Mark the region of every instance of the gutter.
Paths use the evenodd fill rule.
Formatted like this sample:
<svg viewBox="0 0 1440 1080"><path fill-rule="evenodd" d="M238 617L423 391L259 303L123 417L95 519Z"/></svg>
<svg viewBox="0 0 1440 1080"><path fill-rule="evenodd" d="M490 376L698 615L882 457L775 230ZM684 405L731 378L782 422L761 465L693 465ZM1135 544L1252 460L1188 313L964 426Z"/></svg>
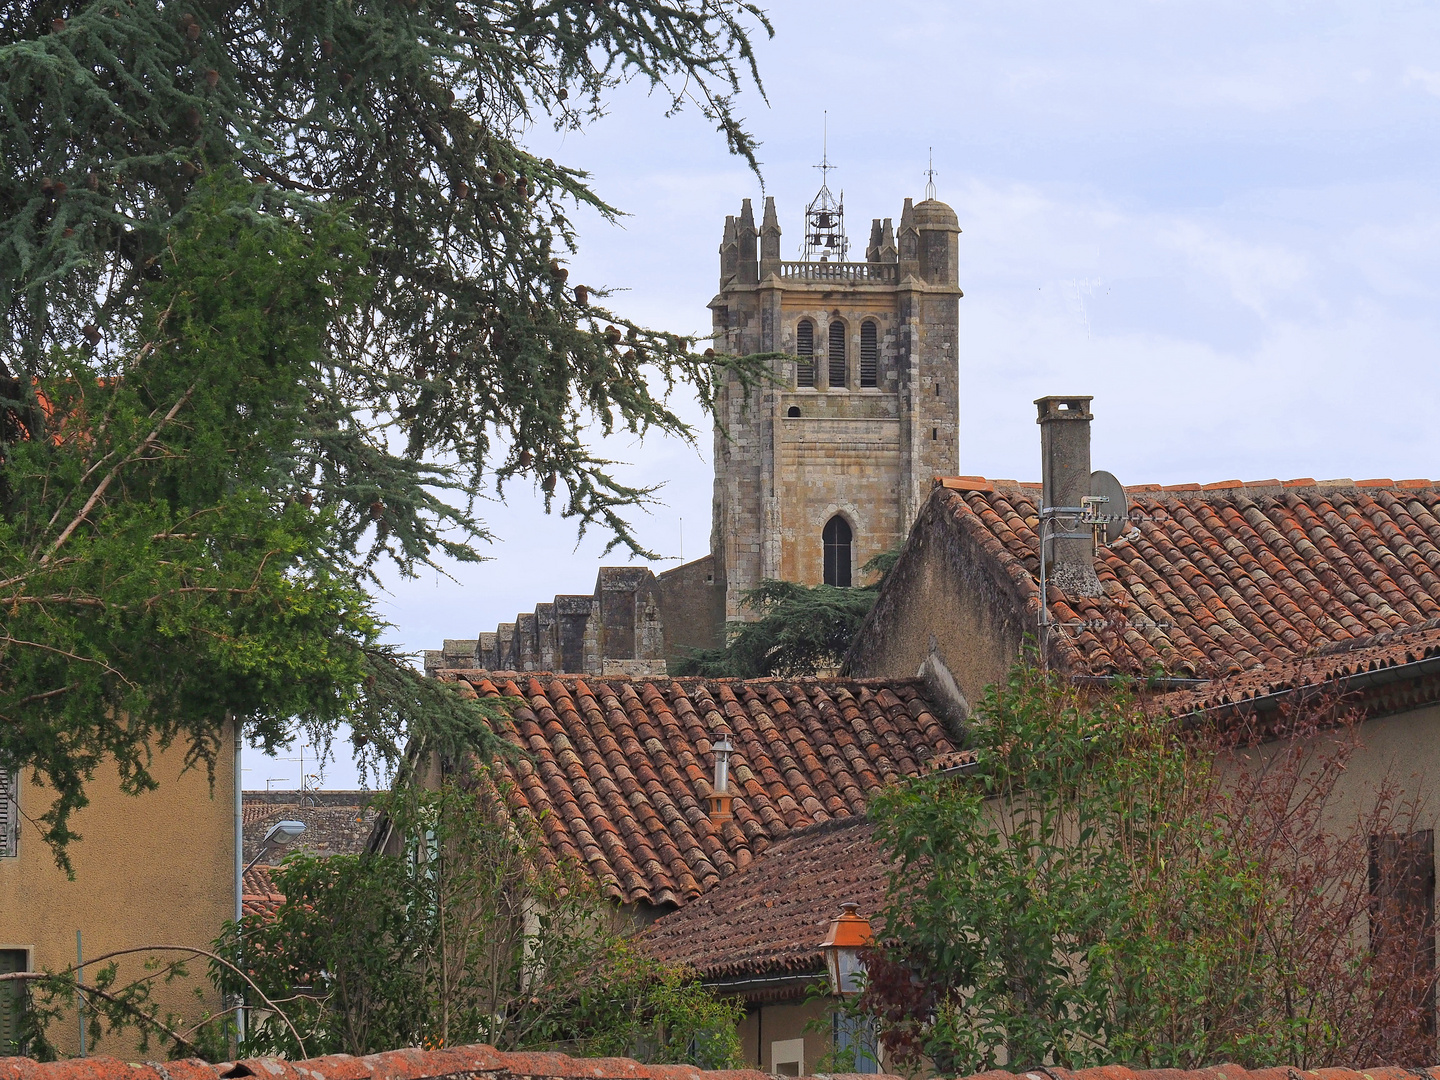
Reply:
<svg viewBox="0 0 1440 1080"><path fill-rule="evenodd" d="M1338 685L1343 692L1356 691L1434 674L1440 676L1440 654L1370 671L1357 672L1343 677L1305 684L1238 701L1216 704L1192 710L1185 715L1196 716L1230 710L1250 709L1258 712L1270 712L1280 708L1286 699L1311 691L1318 691L1332 685Z"/></svg>
<svg viewBox="0 0 1440 1080"><path fill-rule="evenodd" d="M741 994L756 990L781 987L787 985L803 986L825 976L825 971L818 968L812 971L791 973L782 975L753 977L749 976L740 976L702 981L701 986L721 994Z"/></svg>

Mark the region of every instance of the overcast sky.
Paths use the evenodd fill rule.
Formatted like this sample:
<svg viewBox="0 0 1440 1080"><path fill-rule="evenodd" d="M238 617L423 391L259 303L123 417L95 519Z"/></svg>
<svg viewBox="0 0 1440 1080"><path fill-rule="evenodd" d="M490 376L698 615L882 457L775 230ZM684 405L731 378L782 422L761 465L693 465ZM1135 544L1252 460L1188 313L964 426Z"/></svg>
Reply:
<svg viewBox="0 0 1440 1080"><path fill-rule="evenodd" d="M769 104L751 91L741 107L761 145L765 191L777 198L786 257L796 258L802 208L817 188L823 114L828 110L832 187L843 188L852 253L863 250L872 216L898 217L904 196L922 198L931 146L938 193L960 216L961 473L1038 480L1039 440L1031 400L1045 393L1093 393L1094 464L1130 483L1210 482L1234 478L1439 477L1435 374L1440 342L1440 195L1436 188L1440 107L1440 7L1416 3L1121 2L1105 4L784 0L770 10L776 37L757 46ZM581 136L532 132L534 150L591 171L597 191L630 215L617 227L586 218L570 280L624 289L611 304L647 324L684 333L708 333L723 218L762 187L694 111L665 119L665 102L633 86L615 96L611 117ZM607 538L577 540L571 523L543 516L532 493L517 489L485 515L497 538L490 562L394 585L381 604L394 640L415 651L478 634L557 594L591 590ZM708 551L711 439L708 421L686 400L699 441L616 441L608 448L632 482L663 485L662 504L636 522L641 539L664 556L694 558ZM247 787L294 785L299 765L248 754ZM326 769L325 787L351 786L354 770L344 761Z"/></svg>

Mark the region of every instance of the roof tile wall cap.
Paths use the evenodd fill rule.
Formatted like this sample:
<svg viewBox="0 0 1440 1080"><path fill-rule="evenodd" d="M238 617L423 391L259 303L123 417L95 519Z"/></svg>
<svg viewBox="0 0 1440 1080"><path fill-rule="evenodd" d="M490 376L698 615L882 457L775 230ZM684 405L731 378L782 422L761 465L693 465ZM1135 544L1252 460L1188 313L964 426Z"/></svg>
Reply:
<svg viewBox="0 0 1440 1080"><path fill-rule="evenodd" d="M214 1065L195 1059L156 1063L129 1064L105 1055L43 1064L28 1058L0 1058L0 1080L237 1080L246 1076L264 1080L435 1080L486 1073L559 1080L770 1080L769 1075L751 1069L708 1071L685 1065L647 1065L625 1058L574 1058L558 1053L504 1053L484 1044L441 1050L404 1049L363 1057L339 1054L296 1062L273 1058L258 1058ZM862 1080L857 1074L832 1074L829 1080ZM871 1074L863 1080L900 1080L885 1074Z"/></svg>
<svg viewBox="0 0 1440 1080"><path fill-rule="evenodd" d="M1427 479L1406 479L1398 482L1396 486L1402 489L1417 489L1426 488L1434 486L1434 481Z"/></svg>
<svg viewBox="0 0 1440 1080"><path fill-rule="evenodd" d="M1183 483L1166 485L1162 485L1161 491L1177 491L1200 490L1202 486L1197 483L1193 482Z"/></svg>
<svg viewBox="0 0 1440 1080"><path fill-rule="evenodd" d="M1350 478L1334 478L1336 479L1321 480L1316 482L1316 486L1325 487L1355 487L1355 482Z"/></svg>
<svg viewBox="0 0 1440 1080"><path fill-rule="evenodd" d="M1236 479L1204 484L1200 490L1206 491L1232 489L1243 487L1242 481Z"/></svg>
<svg viewBox="0 0 1440 1080"><path fill-rule="evenodd" d="M1315 486L1316 482L1314 478L1298 478L1289 480L1283 482L1282 486L1284 487Z"/></svg>
<svg viewBox="0 0 1440 1080"><path fill-rule="evenodd" d="M110 1056L99 1055L91 1057L44 1063L21 1057L0 1057L0 1080L173 1080L216 1080L216 1066L195 1059L163 1063L126 1063Z"/></svg>
<svg viewBox="0 0 1440 1080"><path fill-rule="evenodd" d="M1394 487L1394 481L1390 479L1368 479L1357 481L1356 486L1361 488L1372 487Z"/></svg>
<svg viewBox="0 0 1440 1080"><path fill-rule="evenodd" d="M961 476L957 477L936 477L936 482L942 487L948 490L965 491L994 491L994 483L986 478L978 476Z"/></svg>

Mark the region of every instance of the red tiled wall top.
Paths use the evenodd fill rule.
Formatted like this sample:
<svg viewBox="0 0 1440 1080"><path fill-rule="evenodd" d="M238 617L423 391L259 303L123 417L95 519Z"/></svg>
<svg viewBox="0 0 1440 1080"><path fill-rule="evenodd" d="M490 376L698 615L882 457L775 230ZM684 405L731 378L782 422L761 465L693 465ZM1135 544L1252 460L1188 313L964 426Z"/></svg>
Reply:
<svg viewBox="0 0 1440 1080"><path fill-rule="evenodd" d="M1247 485L1175 493L1129 489L1135 528L1130 538L1101 549L1095 567L1105 595L1097 598L1072 597L1052 587L1049 600L1052 619L1068 626L1054 636L1053 660L1072 674L1148 673L1158 666L1170 673L1212 678L1304 655L1328 644L1368 638L1440 618L1440 491L1410 483L1333 486L1310 482L1271 486ZM1039 618L1036 491L996 481L989 490L937 488L932 498L943 499L955 522L970 533L1018 588L1030 618Z"/></svg>
<svg viewBox="0 0 1440 1080"><path fill-rule="evenodd" d="M550 856L574 859L594 875L608 895L623 902L684 904L749 862L773 840L815 823L863 813L867 798L884 784L925 771L931 758L955 750L949 733L921 696L914 680L632 680L449 671L442 678L467 680L480 695L523 698L502 735L530 752L529 758L499 764L514 783L506 795L511 812L536 822ZM710 824L706 803L713 775L712 739L727 729L736 749L730 763L734 818L719 831Z"/></svg>
<svg viewBox="0 0 1440 1080"><path fill-rule="evenodd" d="M685 1065L647 1065L624 1058L574 1058L558 1053L504 1053L483 1044L436 1051L399 1050L363 1057L335 1055L296 1062L268 1058L213 1065L195 1059L160 1063L130 1064L105 1056L46 1063L24 1058L0 1058L0 1080L233 1080L252 1076L261 1080L449 1080L455 1078L486 1080L768 1080L767 1075L753 1070L708 1071ZM883 1075L866 1080L896 1080ZM861 1080L849 1073L843 1080Z"/></svg>

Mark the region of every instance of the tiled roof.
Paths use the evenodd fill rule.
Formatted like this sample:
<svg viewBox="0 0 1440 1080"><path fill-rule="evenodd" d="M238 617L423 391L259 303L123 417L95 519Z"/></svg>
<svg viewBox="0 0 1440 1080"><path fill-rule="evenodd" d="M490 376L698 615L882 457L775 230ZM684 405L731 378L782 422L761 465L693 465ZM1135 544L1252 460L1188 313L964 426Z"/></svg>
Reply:
<svg viewBox="0 0 1440 1080"><path fill-rule="evenodd" d="M269 915L284 901L284 897L270 877L270 867L258 865L245 870L242 891L242 910L245 915Z"/></svg>
<svg viewBox="0 0 1440 1080"><path fill-rule="evenodd" d="M822 972L825 964L819 947L843 902L855 902L862 917L877 913L884 899L890 867L873 841L873 826L867 819L851 817L813 826L776 841L745 870L729 877L697 899L651 924L642 937L647 951L664 960L689 966L707 981L743 979Z"/></svg>
<svg viewBox="0 0 1440 1080"><path fill-rule="evenodd" d="M284 848L272 848L265 856L277 863L289 851L303 851L325 857L342 853L355 854L363 850L374 822L374 813L360 801L361 796L368 799L370 793L355 792L351 805L324 805L316 806L250 801L248 794L243 805L244 817L244 857L247 862L260 854L260 845L268 829L280 820L300 820L307 828L296 841Z"/></svg>
<svg viewBox="0 0 1440 1080"><path fill-rule="evenodd" d="M1129 536L1101 549L1094 565L1105 595L1095 598L1071 596L1052 586L1049 598L1051 618L1061 626L1052 638L1052 662L1073 675L1147 674L1158 667L1171 674L1213 678L1303 656L1331 644L1361 640L1440 618L1440 490L1429 480L1272 481L1127 487L1134 527ZM1040 609L1036 529L1039 485L967 477L942 480L934 494L1015 588L1027 619L1038 620Z"/></svg>
<svg viewBox="0 0 1440 1080"><path fill-rule="evenodd" d="M573 859L592 873L608 896L623 902L683 904L750 863L769 843L805 826L863 813L867 798L884 784L925 771L931 758L955 750L950 734L924 700L917 680L788 679L784 680L622 679L444 670L439 677L469 683L480 695L517 697L524 700L500 732L530 756L497 763L512 781L505 793L511 813L537 823L550 857ZM706 813L713 772L712 739L727 730L736 749L731 761L732 820L717 831Z"/></svg>
<svg viewBox="0 0 1440 1080"><path fill-rule="evenodd" d="M559 1053L498 1051L488 1046L478 1045L436 1050L403 1049L362 1057L340 1054L294 1062L272 1057L215 1064L193 1059L155 1063L126 1063L111 1057L97 1056L43 1063L27 1058L0 1058L0 1080L237 1080L246 1076L272 1080L512 1080L769 1080L768 1075L754 1070L707 1071L688 1065L647 1065L627 1058L575 1058ZM838 1074L836 1080L861 1080L857 1074ZM873 1074L865 1080L897 1080Z"/></svg>

